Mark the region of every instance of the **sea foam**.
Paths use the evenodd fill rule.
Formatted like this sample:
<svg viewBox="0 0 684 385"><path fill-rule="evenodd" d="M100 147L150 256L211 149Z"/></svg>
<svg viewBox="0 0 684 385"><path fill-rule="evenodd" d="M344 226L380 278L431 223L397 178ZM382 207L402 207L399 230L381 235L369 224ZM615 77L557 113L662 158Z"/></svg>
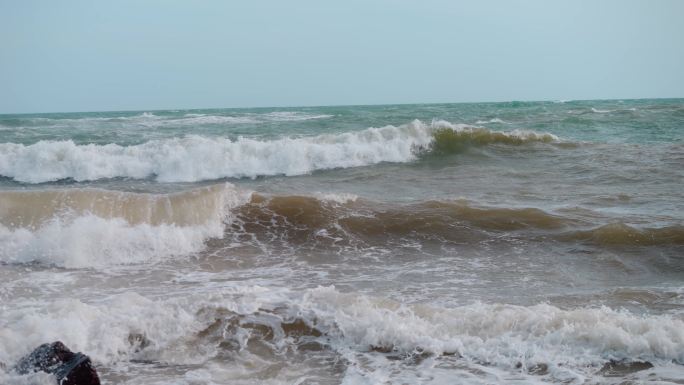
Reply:
<svg viewBox="0 0 684 385"><path fill-rule="evenodd" d="M345 378L371 378L387 367L388 360L381 357L378 367L373 365L373 358L382 354L403 356L417 354L446 359L457 358L462 368L497 368L514 374L543 363L549 370L546 380L582 383L594 375L607 360L647 360L660 367L684 360L684 321L667 315L640 315L608 308L579 308L566 310L545 304L526 306L476 303L448 308L424 304L411 305L356 293L343 293L332 287L321 287L295 291L237 284L205 293L194 293L165 300L153 300L134 293L118 294L93 303L70 299L58 299L45 307L30 303L8 310L0 327L0 343L9 348L0 352L0 361L13 362L32 345L59 338L75 349L89 352L97 363L111 364L136 358L180 364L190 364L209 359L218 352L214 349L199 351L193 347L211 336L212 323L225 322L225 327L217 336L228 341L223 348L234 346L242 351L247 338L267 338L258 331L273 328L269 348L286 349L296 342L281 329L297 320L304 325L300 331L317 330L310 337L318 340L324 348L334 351L348 362ZM131 335L143 336L148 342L145 348L131 342Z"/></svg>
<svg viewBox="0 0 684 385"><path fill-rule="evenodd" d="M154 262L176 256L185 255L201 251L207 238L222 237L225 225L230 219L230 209L243 203L249 198L249 193L240 191L228 184L197 189L181 193L160 195L127 193L89 189L25 192L2 192L0 198L4 203L0 210L0 261L7 263L23 263L36 262L70 268L99 268L115 265Z"/></svg>
<svg viewBox="0 0 684 385"><path fill-rule="evenodd" d="M445 147L454 147L455 140L459 149L462 145L517 144L533 141L553 141L559 139L551 134L540 134L528 131L499 132L441 121L426 124L416 120L406 125L371 128L359 131L306 137L286 137L270 140L260 140L244 137L235 139L194 136L149 141L138 145L124 146L113 144L102 145L88 144L80 145L70 141L42 141L29 145L10 143L0 144L0 175L25 183L40 183L66 179L82 181L121 177L140 179L154 177L161 182L191 182L205 180L280 175L302 175L318 170L365 166L385 162L408 162L416 159L420 153L431 148L437 132L450 143ZM445 130L456 134L445 138Z"/></svg>

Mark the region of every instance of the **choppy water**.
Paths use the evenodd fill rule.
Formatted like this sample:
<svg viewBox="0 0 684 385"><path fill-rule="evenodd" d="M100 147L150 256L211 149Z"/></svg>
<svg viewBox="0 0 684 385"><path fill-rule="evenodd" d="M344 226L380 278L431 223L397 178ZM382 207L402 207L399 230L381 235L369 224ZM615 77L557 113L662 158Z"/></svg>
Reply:
<svg viewBox="0 0 684 385"><path fill-rule="evenodd" d="M203 384L244 383L353 384L666 383L683 383L684 366L684 100L658 100L540 102L49 114L0 116L0 361L8 367L41 343L60 340L73 349L89 354L107 384ZM44 375L22 376L0 370L0 383L50 383ZM608 360L651 363L654 367L639 371L602 369Z"/></svg>

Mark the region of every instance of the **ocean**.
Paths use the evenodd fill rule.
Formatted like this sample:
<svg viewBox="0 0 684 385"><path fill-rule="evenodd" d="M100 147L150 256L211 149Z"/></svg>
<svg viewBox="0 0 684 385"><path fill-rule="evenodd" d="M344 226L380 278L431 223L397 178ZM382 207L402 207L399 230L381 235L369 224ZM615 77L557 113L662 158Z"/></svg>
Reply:
<svg viewBox="0 0 684 385"><path fill-rule="evenodd" d="M187 110L0 115L0 368L0 384L52 384L47 374L17 375L10 368L41 343L58 341L91 357L104 384L593 384L684 383L684 99L626 100Z"/></svg>

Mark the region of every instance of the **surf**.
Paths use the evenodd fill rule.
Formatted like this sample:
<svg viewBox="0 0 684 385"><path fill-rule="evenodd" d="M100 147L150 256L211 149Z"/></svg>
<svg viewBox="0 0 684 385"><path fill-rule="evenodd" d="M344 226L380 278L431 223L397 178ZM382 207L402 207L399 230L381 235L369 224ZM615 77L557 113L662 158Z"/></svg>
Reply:
<svg viewBox="0 0 684 385"><path fill-rule="evenodd" d="M146 179L152 178L159 182L193 182L226 178L250 178L279 175L291 176L307 174L321 170L369 166L385 162L404 163L415 161L423 154L452 154L473 146L502 145L516 145L558 142L559 138L551 134L517 130L506 132L436 120L429 124L416 120L407 124L316 136L293 136L265 140L242 136L234 139L193 135L148 141L141 144L126 146L112 143L104 145L78 144L71 140L59 141L40 141L32 144L0 143L0 175L24 183L35 184L70 179L77 182L116 178Z"/></svg>
<svg viewBox="0 0 684 385"><path fill-rule="evenodd" d="M231 208L238 206L248 197L248 193L240 191L230 184L222 184L171 194L147 194L91 189L69 189L34 191L0 191L0 261L6 263L39 263L69 268L103 268L108 266L155 262L178 256L184 256L204 250L206 239L223 237L225 224L229 220Z"/></svg>
<svg viewBox="0 0 684 385"><path fill-rule="evenodd" d="M256 359L265 363L288 362L294 355L315 353L341 365L340 374L349 379L387 369L393 362L400 365L404 376L413 368L421 369L421 363L453 365L459 376L478 370L495 371L505 376L522 376L531 382L541 379L562 382L599 378L601 367L611 360L626 362L650 362L664 369L684 362L684 321L675 316L638 314L606 307L584 307L564 309L548 304L522 305L473 303L454 306L412 304L355 292L344 292L330 285L298 291L240 283L236 285L164 299L147 298L134 292L117 293L92 303L74 299L62 299L39 306L35 303L7 310L6 320L0 326L6 349L0 353L1 361L12 362L27 351L27 347L58 335L76 349L88 351L97 362L109 365L132 362L150 365L189 365L215 359L239 362ZM81 336L98 334L106 344ZM253 366L248 366L238 372L243 373Z"/></svg>

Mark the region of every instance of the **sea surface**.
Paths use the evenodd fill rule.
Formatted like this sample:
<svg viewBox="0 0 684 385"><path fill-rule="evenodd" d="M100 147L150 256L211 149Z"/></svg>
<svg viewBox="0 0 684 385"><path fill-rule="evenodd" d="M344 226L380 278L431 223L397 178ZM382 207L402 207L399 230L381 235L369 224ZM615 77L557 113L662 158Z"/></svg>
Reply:
<svg viewBox="0 0 684 385"><path fill-rule="evenodd" d="M11 370L13 364L40 344L59 340L91 357L105 384L642 384L684 384L684 99L579 101L67 113L0 116L0 363L0 384L51 384L45 374L19 375Z"/></svg>

